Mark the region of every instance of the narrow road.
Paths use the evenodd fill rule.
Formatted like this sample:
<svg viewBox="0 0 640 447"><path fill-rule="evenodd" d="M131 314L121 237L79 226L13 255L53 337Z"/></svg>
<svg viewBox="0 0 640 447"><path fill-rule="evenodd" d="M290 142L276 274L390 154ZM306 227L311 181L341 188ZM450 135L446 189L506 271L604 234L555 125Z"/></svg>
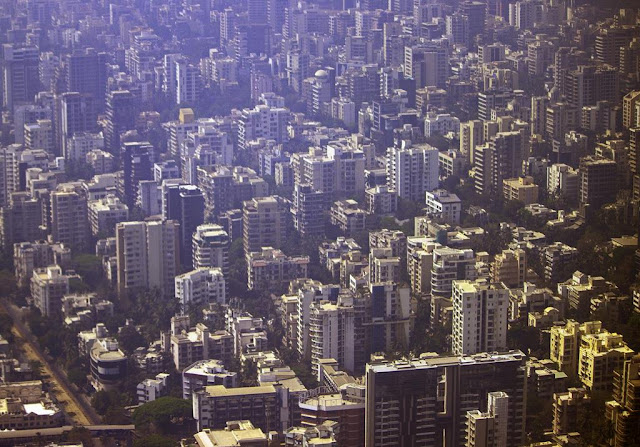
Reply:
<svg viewBox="0 0 640 447"><path fill-rule="evenodd" d="M66 375L62 372L58 366L48 361L36 342L28 327L22 321L22 313L19 309L3 300L0 300L0 306L5 312L9 314L13 321L13 332L17 339L21 339L24 343L22 347L25 353L30 360L37 360L42 364L43 370L43 381L48 384L50 392L55 395L56 399L72 422L78 425L98 425L102 424L101 418L84 398L75 391L68 380Z"/></svg>

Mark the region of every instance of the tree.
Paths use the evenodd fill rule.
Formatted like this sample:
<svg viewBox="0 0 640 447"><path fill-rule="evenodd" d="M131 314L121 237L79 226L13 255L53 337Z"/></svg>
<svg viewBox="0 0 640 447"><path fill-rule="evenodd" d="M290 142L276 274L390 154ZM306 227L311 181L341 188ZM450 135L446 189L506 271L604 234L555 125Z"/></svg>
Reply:
<svg viewBox="0 0 640 447"><path fill-rule="evenodd" d="M169 433L173 430L175 425L191 419L192 411L192 403L188 400L166 396L142 405L135 410L133 414L133 422L138 427L152 428L163 433Z"/></svg>
<svg viewBox="0 0 640 447"><path fill-rule="evenodd" d="M118 341L120 346L127 354L131 354L136 348L146 346L147 344L145 338L138 331L135 326L131 325L125 325L120 331L117 336Z"/></svg>
<svg viewBox="0 0 640 447"><path fill-rule="evenodd" d="M134 440L133 445L135 447L175 447L179 443L168 437L156 434L152 434L138 439Z"/></svg>

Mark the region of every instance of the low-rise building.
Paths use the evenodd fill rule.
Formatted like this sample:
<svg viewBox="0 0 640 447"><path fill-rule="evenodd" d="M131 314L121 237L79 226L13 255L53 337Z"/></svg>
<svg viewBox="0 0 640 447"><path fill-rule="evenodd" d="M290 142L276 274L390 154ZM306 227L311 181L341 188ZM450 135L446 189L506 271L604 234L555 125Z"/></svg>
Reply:
<svg viewBox="0 0 640 447"><path fill-rule="evenodd" d="M184 312L191 307L207 306L211 303L226 304L226 282L221 268L199 268L175 277L175 294Z"/></svg>
<svg viewBox="0 0 640 447"><path fill-rule="evenodd" d="M120 222L127 221L129 217L129 211L128 206L115 196L111 195L105 197L88 203L88 212L91 229L93 235L113 236L116 224Z"/></svg>
<svg viewBox="0 0 640 447"><path fill-rule="evenodd" d="M153 401L160 397L166 395L167 389L167 385L169 374L165 373L158 373L154 379L146 379L137 385L138 404L142 404Z"/></svg>
<svg viewBox="0 0 640 447"><path fill-rule="evenodd" d="M428 191L425 193L426 199L426 215L429 217L439 219L446 223L457 225L460 223L462 207L462 203L458 196L443 189L439 189L432 191Z"/></svg>
<svg viewBox="0 0 640 447"><path fill-rule="evenodd" d="M225 428L228 421L246 420L250 419L255 426L267 432L279 429L279 418L280 404L276 388L272 385L248 387L228 388L220 385L206 387L193 393L193 416L196 420L199 431L206 428L217 429Z"/></svg>
<svg viewBox="0 0 640 447"><path fill-rule="evenodd" d="M527 380L527 392L532 393L542 399L547 399L551 398L553 394L565 391L568 383L568 377L566 373L554 369L555 364L552 360L546 359L539 360L533 357L526 362Z"/></svg>
<svg viewBox="0 0 640 447"><path fill-rule="evenodd" d="M261 252L249 252L248 259L248 288L251 290L267 290L274 291L281 290L287 286L290 281L300 278L307 278L307 268L310 261L308 256L303 256L291 257L287 256L280 250L269 247L263 247Z"/></svg>
<svg viewBox="0 0 640 447"><path fill-rule="evenodd" d="M268 447L268 439L264 432L259 428L255 428L253 424L250 420L235 420L226 422L226 427L216 430L206 428L193 436L198 447Z"/></svg>
<svg viewBox="0 0 640 447"><path fill-rule="evenodd" d="M356 200L348 199L341 201L336 201L331 208L330 213L331 224L337 226L346 236L351 236L365 229L366 212L360 208Z"/></svg>
<svg viewBox="0 0 640 447"><path fill-rule="evenodd" d="M585 388L577 388L573 387L564 392L553 393L553 431L554 435L562 435L577 431L579 427L578 423L589 409L591 400Z"/></svg>
<svg viewBox="0 0 640 447"><path fill-rule="evenodd" d="M54 265L43 268L34 269L31 281L31 294L34 304L40 311L43 316L60 315L62 298L69 293L69 280L71 276L63 274L60 266Z"/></svg>
<svg viewBox="0 0 640 447"><path fill-rule="evenodd" d="M512 178L503 180L503 195L506 201L510 201L512 200L519 201L527 205L538 202L539 188L534 182L532 177L527 176L527 177Z"/></svg>
<svg viewBox="0 0 640 447"><path fill-rule="evenodd" d="M378 185L365 191L365 211L369 214L383 215L396 213L397 209L397 194L395 190L390 189L386 186L382 185Z"/></svg>
<svg viewBox="0 0 640 447"><path fill-rule="evenodd" d="M190 327L190 319L187 315L171 317L171 329L168 334L162 333L163 345L163 350L170 353L172 361L176 369L180 372L197 361L207 359L216 359L226 362L230 361L233 355L233 337L226 331L218 331L211 333L208 327L199 322L195 327Z"/></svg>
<svg viewBox="0 0 640 447"><path fill-rule="evenodd" d="M34 269L41 268L45 268L51 265L58 265L64 270L71 266L71 249L64 244L60 243L51 243L47 241L36 241L34 242L23 242L14 244L13 258L15 275L19 285L23 286L28 284L32 277Z"/></svg>
<svg viewBox="0 0 640 447"><path fill-rule="evenodd" d="M183 399L191 399L193 392L208 386L218 385L222 385L228 388L234 388L237 384L237 373L233 372L227 371L221 361L213 359L204 359L196 362L184 369L182 373L182 379Z"/></svg>
<svg viewBox="0 0 640 447"><path fill-rule="evenodd" d="M10 430L42 429L63 426L65 419L64 413L48 398L43 398L36 402L27 403L16 397L7 397L0 400L0 431Z"/></svg>
<svg viewBox="0 0 640 447"><path fill-rule="evenodd" d="M111 390L118 386L125 377L127 372L127 357L119 348L118 342L112 338L102 338L93 343L93 345L89 353L92 384L96 390Z"/></svg>

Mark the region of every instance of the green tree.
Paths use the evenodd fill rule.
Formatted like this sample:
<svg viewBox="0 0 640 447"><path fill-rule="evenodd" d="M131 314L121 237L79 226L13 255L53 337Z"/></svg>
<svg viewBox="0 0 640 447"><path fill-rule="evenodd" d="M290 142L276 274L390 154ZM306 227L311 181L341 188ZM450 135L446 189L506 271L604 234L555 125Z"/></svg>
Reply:
<svg viewBox="0 0 640 447"><path fill-rule="evenodd" d="M174 447L180 444L178 442L168 437L157 434L151 434L138 439L134 440L133 445L135 447Z"/></svg>
<svg viewBox="0 0 640 447"><path fill-rule="evenodd" d="M135 410L133 414L133 421L136 427L141 427L164 433L170 433L175 429L175 425L191 419L192 411L192 403L188 400L165 396L142 405Z"/></svg>

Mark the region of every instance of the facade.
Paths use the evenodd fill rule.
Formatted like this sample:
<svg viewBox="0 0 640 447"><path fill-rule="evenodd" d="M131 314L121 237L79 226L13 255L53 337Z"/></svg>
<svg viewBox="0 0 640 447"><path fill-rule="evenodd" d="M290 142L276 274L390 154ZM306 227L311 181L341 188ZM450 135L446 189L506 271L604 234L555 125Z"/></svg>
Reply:
<svg viewBox="0 0 640 447"><path fill-rule="evenodd" d="M230 243L229 236L225 230L219 225L211 224L204 224L197 227L192 237L193 259L193 265L194 269L205 268L217 268L221 269L226 278L229 272L229 263L228 254Z"/></svg>
<svg viewBox="0 0 640 447"><path fill-rule="evenodd" d="M87 199L83 191L80 190L80 184L67 184L59 185L57 190L51 193L51 233L54 241L65 243L73 249L78 249L80 250L88 248L89 238L89 229L87 209Z"/></svg>
<svg viewBox="0 0 640 447"><path fill-rule="evenodd" d="M116 197L111 194L102 199L90 202L88 206L88 214L91 231L94 236L101 235L112 236L115 231L116 224L123 221L127 221L129 216L129 208Z"/></svg>
<svg viewBox="0 0 640 447"><path fill-rule="evenodd" d="M584 386L592 392L599 391L611 391L613 386L614 371L622 368L626 360L630 359L634 355L634 351L625 344L621 335L602 330L601 332L593 334L586 334L581 337L578 364L578 377Z"/></svg>
<svg viewBox="0 0 640 447"><path fill-rule="evenodd" d="M397 208L397 195L395 191L390 189L386 186L379 185L365 190L365 211L369 214L383 215L396 213Z"/></svg>
<svg viewBox="0 0 640 447"><path fill-rule="evenodd" d="M596 334L602 331L602 323L598 321L587 322L580 324L574 320L568 320L564 326L552 326L550 330L550 359L555 362L558 369L566 373L571 377L575 378L578 370L578 362L581 343L581 338L586 335L592 334Z"/></svg>
<svg viewBox="0 0 640 447"><path fill-rule="evenodd" d="M358 308L358 302L350 295L340 295L336 303L325 301L316 302L311 304L309 319L309 331L311 351L311 362L314 370L318 371L320 359L331 358L335 359L344 370L351 372L357 371L363 367L362 346L358 344L363 341L363 328L358 323L363 316Z"/></svg>
<svg viewBox="0 0 640 447"><path fill-rule="evenodd" d="M236 387L237 381L237 373L227 371L220 360L210 359L204 359L196 362L184 369L182 373L182 386L184 399L190 399L194 392L207 386L218 385L222 385L227 388L232 388Z"/></svg>
<svg viewBox="0 0 640 447"><path fill-rule="evenodd" d="M244 203L243 210L243 233L245 256L249 257L250 253L255 252L260 252L263 247L267 247L280 248L286 237L286 226L288 210L285 204L278 196L255 198Z"/></svg>
<svg viewBox="0 0 640 447"><path fill-rule="evenodd" d="M538 202L539 189L538 185L534 184L532 177L520 177L516 178L503 180L503 195L506 201L514 200L519 201L527 205Z"/></svg>
<svg viewBox="0 0 640 447"><path fill-rule="evenodd" d="M468 281L454 280L453 284L452 297L453 303L452 340L453 352L457 355L470 355L482 352L492 352L505 350L507 343L507 326L508 320L509 290L499 284L490 284L485 281Z"/></svg>
<svg viewBox="0 0 640 447"><path fill-rule="evenodd" d="M455 249L447 247L437 247L433 249L433 259L431 269L431 293L435 295L450 296L452 289L452 282L455 280L473 280L477 277L475 266L476 260L473 250L469 249Z"/></svg>
<svg viewBox="0 0 640 447"><path fill-rule="evenodd" d="M422 359L390 363L374 363L367 365L366 380L365 446L406 446L419 445L430 446L449 445L454 446L467 445L467 412L484 408L487 394L502 390L508 397L506 445L521 445L524 441L525 396L524 355L519 351L501 354L483 354L467 357L444 357L424 355ZM414 405L418 399L422 405ZM439 402L445 402L444 409Z"/></svg>
<svg viewBox="0 0 640 447"><path fill-rule="evenodd" d="M51 316L60 314L62 307L61 305L63 296L69 294L69 282L70 276L62 274L62 269L58 265L53 265L42 268L37 268L33 270L33 275L31 278L31 295L35 305L44 316Z"/></svg>
<svg viewBox="0 0 640 447"><path fill-rule="evenodd" d="M165 395L166 391L169 374L165 373L158 373L154 379L146 379L137 385L136 389L138 398L138 403L142 404L156 400L156 399Z"/></svg>
<svg viewBox="0 0 640 447"><path fill-rule="evenodd" d="M104 390L108 391L116 388L121 381L125 378L127 371L127 357L119 348L118 342L114 339L110 338L103 338L95 341L89 353L91 375L93 387L99 390Z"/></svg>
<svg viewBox="0 0 640 447"><path fill-rule="evenodd" d="M408 148L402 148L392 147L387 150L386 159L387 185L390 189L395 190L399 198L417 201L422 201L426 191L432 191L438 187L438 175L439 165L438 157L439 153L437 149L427 145Z"/></svg>
<svg viewBox="0 0 640 447"><path fill-rule="evenodd" d="M224 331L211 332L205 324L199 323L194 327L191 327L188 315L176 316L171 318L171 328L169 334L162 334L164 348L170 355L172 362L177 370L181 371L198 361L209 359L218 359L224 362L229 361L233 355L233 337L228 332Z"/></svg>
<svg viewBox="0 0 640 447"><path fill-rule="evenodd" d="M625 447L630 446L637 442L640 412L638 404L640 385L640 356L636 355L631 358L626 360L620 369L614 372L613 399L606 403L606 414L607 418L613 425L613 441L612 445L615 447Z"/></svg>
<svg viewBox="0 0 640 447"><path fill-rule="evenodd" d="M472 447L495 447L507 445L507 430L509 397L506 393L498 391L488 393L487 398L487 411L474 410L467 412L467 446Z"/></svg>
<svg viewBox="0 0 640 447"><path fill-rule="evenodd" d="M117 284L121 292L143 288L159 288L165 296L174 294L174 279L179 269L179 225L173 221L148 221L146 222L120 222L116 227Z"/></svg>
<svg viewBox="0 0 640 447"><path fill-rule="evenodd" d="M224 276L220 268L199 268L175 277L175 294L180 304L183 311L192 308L197 308L201 306L207 306L211 303L226 304L226 284Z"/></svg>
<svg viewBox="0 0 640 447"><path fill-rule="evenodd" d="M322 236L324 233L325 219L324 215L327 208L327 197L324 192L315 190L308 184L296 184L294 188L292 205L290 210L293 218L293 223L296 230L303 236Z"/></svg>
<svg viewBox="0 0 640 447"><path fill-rule="evenodd" d="M527 266L526 253L523 249L517 249L513 250L509 249L503 251L496 256L491 266L491 281L497 283L501 283L510 288L522 287L526 279Z"/></svg>
<svg viewBox="0 0 640 447"><path fill-rule="evenodd" d="M331 224L337 226L341 232L348 236L351 236L365 229L365 224L366 214L364 210L360 209L357 202L351 199L335 202L331 208L330 215Z"/></svg>
<svg viewBox="0 0 640 447"><path fill-rule="evenodd" d="M554 435L561 435L576 431L578 427L578 422L585 414L588 410L591 399L585 388L577 388L573 387L564 392L554 393L553 398L553 431Z"/></svg>
<svg viewBox="0 0 640 447"><path fill-rule="evenodd" d="M462 203L456 194L450 193L445 190L440 189L433 191L426 191L426 200L427 216L435 217L443 220L444 222L456 225L460 224L461 213L462 209Z"/></svg>
<svg viewBox="0 0 640 447"><path fill-rule="evenodd" d="M276 388L272 385L249 387L227 388L222 385L207 386L193 394L193 416L197 422L199 431L206 428L217 429L225 427L228 421L242 420L251 418L252 423L257 427L265 431L277 430L279 426L279 420L280 404Z"/></svg>
<svg viewBox="0 0 640 447"><path fill-rule="evenodd" d="M289 281L307 277L307 269L309 262L309 257L287 257L282 251L269 247L262 247L262 251L249 253L248 260L248 288L251 290L279 290L288 285Z"/></svg>

